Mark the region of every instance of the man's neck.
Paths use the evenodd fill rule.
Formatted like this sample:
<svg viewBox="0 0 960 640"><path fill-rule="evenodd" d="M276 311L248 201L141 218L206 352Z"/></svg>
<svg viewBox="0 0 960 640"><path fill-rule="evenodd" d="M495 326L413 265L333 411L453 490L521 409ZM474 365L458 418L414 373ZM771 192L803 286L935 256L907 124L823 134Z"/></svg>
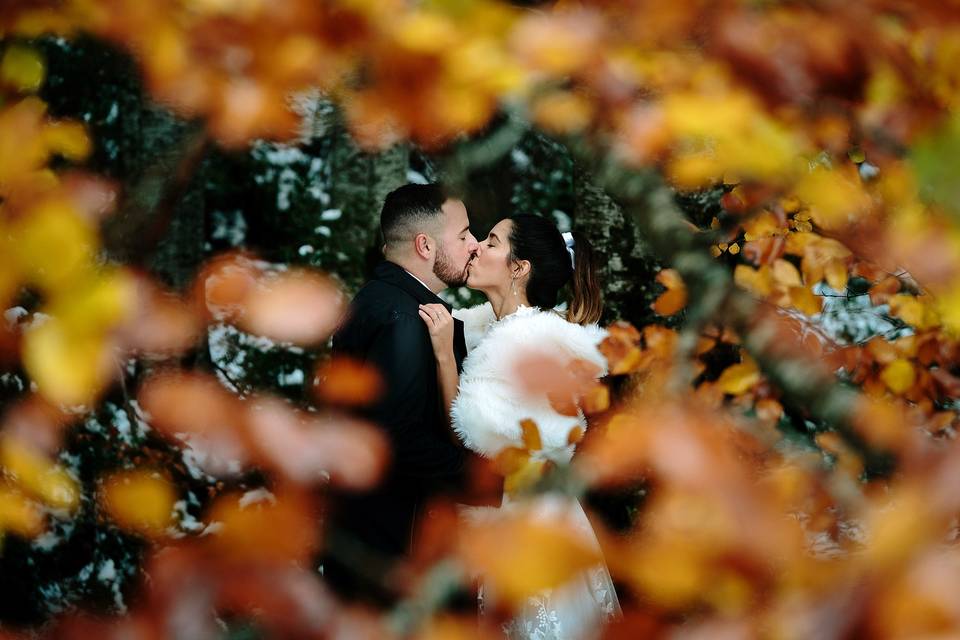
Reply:
<svg viewBox="0 0 960 640"><path fill-rule="evenodd" d="M389 261L399 266L434 294L438 294L446 288L446 285L440 281L432 272L428 274L423 273L419 273L414 265L407 264L403 261L388 258Z"/></svg>

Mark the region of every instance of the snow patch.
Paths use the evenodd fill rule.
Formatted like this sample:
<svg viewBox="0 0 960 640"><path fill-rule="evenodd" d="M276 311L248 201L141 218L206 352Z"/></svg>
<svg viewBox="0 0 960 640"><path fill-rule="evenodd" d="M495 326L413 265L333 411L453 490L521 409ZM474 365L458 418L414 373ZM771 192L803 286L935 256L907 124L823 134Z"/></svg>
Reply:
<svg viewBox="0 0 960 640"><path fill-rule="evenodd" d="M264 502L266 502L273 505L276 504L276 499L275 495L265 488L261 487L256 489L250 490L243 494L238 503L240 508L244 509L249 506Z"/></svg>

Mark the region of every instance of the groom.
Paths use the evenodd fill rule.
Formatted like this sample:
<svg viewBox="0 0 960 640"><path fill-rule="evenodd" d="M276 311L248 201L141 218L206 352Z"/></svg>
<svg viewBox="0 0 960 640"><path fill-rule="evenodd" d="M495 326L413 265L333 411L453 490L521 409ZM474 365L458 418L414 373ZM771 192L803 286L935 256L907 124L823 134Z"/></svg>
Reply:
<svg viewBox="0 0 960 640"><path fill-rule="evenodd" d="M334 352L375 366L382 376L384 394L365 416L384 430L392 449L391 466L380 486L369 493L343 496L328 520L328 554L324 561L324 576L342 595L379 600L390 599L381 586L390 563L408 553L418 512L432 495L457 485L463 473L467 455L448 425L429 334L418 312L420 304L443 303L437 294L447 287L465 284L467 265L479 246L470 229L465 203L446 194L438 184L407 184L388 194L383 205L380 222L386 260L376 267L373 278L362 287L352 302L350 316L333 338ZM456 320L453 348L459 371L466 353L462 323Z"/></svg>

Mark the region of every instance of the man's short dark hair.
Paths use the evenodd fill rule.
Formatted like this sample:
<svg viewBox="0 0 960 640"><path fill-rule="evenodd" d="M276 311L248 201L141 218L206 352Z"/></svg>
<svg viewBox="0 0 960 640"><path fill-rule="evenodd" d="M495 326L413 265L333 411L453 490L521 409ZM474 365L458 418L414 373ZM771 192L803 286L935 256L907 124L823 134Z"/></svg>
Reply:
<svg viewBox="0 0 960 640"><path fill-rule="evenodd" d="M407 240L421 232L434 233L436 224L442 212L442 205L449 197L444 188L438 184L406 184L389 193L385 198L380 217L380 227L384 242L389 245Z"/></svg>

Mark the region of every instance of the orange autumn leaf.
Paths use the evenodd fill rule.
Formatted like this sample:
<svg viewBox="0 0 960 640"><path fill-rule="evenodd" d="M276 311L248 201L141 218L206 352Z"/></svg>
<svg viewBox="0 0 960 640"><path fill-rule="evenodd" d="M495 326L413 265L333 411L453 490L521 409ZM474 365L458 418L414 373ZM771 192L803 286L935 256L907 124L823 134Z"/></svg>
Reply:
<svg viewBox="0 0 960 640"><path fill-rule="evenodd" d="M247 294L243 302L243 309L238 322L241 327L253 333L281 341L302 345L311 345L326 339L334 330L342 317L344 300L342 294L332 281L316 273L304 271L288 271L275 276L262 278Z"/></svg>
<svg viewBox="0 0 960 640"><path fill-rule="evenodd" d="M595 384L596 377L601 371L600 366L583 359L571 359L567 356L563 356L535 351L530 351L520 355L515 362L514 372L521 389L532 399L537 400L546 397L553 409L562 415L574 417L579 414L578 399Z"/></svg>
<svg viewBox="0 0 960 640"><path fill-rule="evenodd" d="M552 409L561 415L569 417L575 417L579 415L579 409L575 396L569 393L555 392L547 392L547 398Z"/></svg>
<svg viewBox="0 0 960 640"><path fill-rule="evenodd" d="M580 405L585 415L591 415L606 411L610 406L610 389L604 384L597 382L588 389L580 398Z"/></svg>
<svg viewBox="0 0 960 640"><path fill-rule="evenodd" d="M212 376L185 372L181 373L163 373L146 380L140 390L139 401L161 429L170 432L200 432L233 426L239 422L240 407L235 397L231 394Z"/></svg>
<svg viewBox="0 0 960 640"><path fill-rule="evenodd" d="M608 342L605 340L600 347L601 351L607 359L610 375L620 375L632 372L642 362L643 352L639 347L631 345L623 345L622 343Z"/></svg>
<svg viewBox="0 0 960 640"><path fill-rule="evenodd" d="M368 405L381 396L383 384L379 372L371 366L346 357L337 357L323 363L318 367L316 376L319 380L315 388L318 397L325 402L337 405L357 406Z"/></svg>
<svg viewBox="0 0 960 640"><path fill-rule="evenodd" d="M456 618L448 614L446 614L430 620L416 636L414 640L495 640L498 636L491 631L477 625L476 619L470 618Z"/></svg>
<svg viewBox="0 0 960 640"><path fill-rule="evenodd" d="M882 399L865 398L858 400L852 415L852 422L857 431L873 446L891 450L904 444L911 433L908 417L900 406Z"/></svg>
<svg viewBox="0 0 960 640"><path fill-rule="evenodd" d="M144 278L139 278L137 282L137 296L138 302L135 315L123 328L123 339L128 348L140 353L159 354L182 352L195 343L201 334L202 328L200 314L185 300L181 299L171 292L161 290Z"/></svg>
<svg viewBox="0 0 960 640"><path fill-rule="evenodd" d="M252 258L243 254L226 254L217 257L208 263L197 278L195 295L201 300L214 320L230 321L238 317L246 300L255 287L262 274L261 268L256 267Z"/></svg>
<svg viewBox="0 0 960 640"><path fill-rule="evenodd" d="M757 418L764 423L774 425L779 421L784 412L783 407L777 400L770 398L765 398L757 401L755 407Z"/></svg>
<svg viewBox="0 0 960 640"><path fill-rule="evenodd" d="M338 486L354 489L365 489L374 485L382 475L390 452L388 444L381 430L355 419L303 412L276 398L260 397L247 403L243 435L250 448L250 453L259 463L279 476L300 484L318 483L327 480Z"/></svg>
<svg viewBox="0 0 960 640"><path fill-rule="evenodd" d="M296 493L284 492L252 502L239 494L231 493L218 497L211 507L206 518L209 523L216 523L215 534L207 538L207 546L213 551L223 556L227 561L265 563L307 562L319 543L317 517L306 497Z"/></svg>
<svg viewBox="0 0 960 640"><path fill-rule="evenodd" d="M666 291L660 295L652 305L652 309L658 314L664 316L671 316L678 312L686 306L687 300L687 294L686 287L679 275L674 269L663 269L656 275L656 280L666 288Z"/></svg>
<svg viewBox="0 0 960 640"><path fill-rule="evenodd" d="M560 585L597 562L599 557L567 522L548 505L544 505L543 512L525 509L479 526L468 527L461 536L459 554L470 568L486 576L494 586L497 594L510 604L520 605L531 595Z"/></svg>

